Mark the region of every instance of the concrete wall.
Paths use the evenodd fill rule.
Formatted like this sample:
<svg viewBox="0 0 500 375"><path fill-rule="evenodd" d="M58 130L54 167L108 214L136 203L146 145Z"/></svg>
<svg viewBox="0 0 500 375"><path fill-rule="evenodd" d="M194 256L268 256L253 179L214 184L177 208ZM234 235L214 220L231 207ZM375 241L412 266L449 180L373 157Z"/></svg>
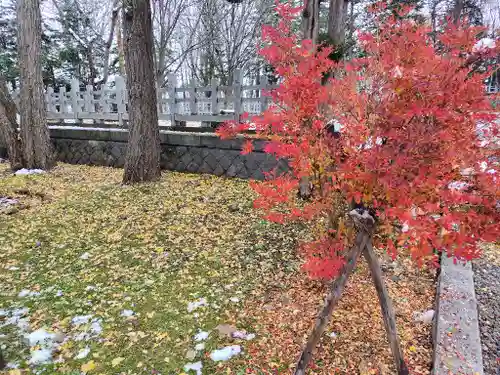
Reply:
<svg viewBox="0 0 500 375"><path fill-rule="evenodd" d="M190 133L166 131L161 131L161 165L163 169L185 172L214 174L220 176L260 179L264 178L264 172L269 171L276 167L280 171L284 171L288 168L285 161L277 161L274 157L263 152L264 141L254 141L254 152L247 155L241 155L242 139L222 140L213 133ZM51 136L59 161L74 164L87 164L117 167L123 167L125 158L128 133L123 129L73 128L54 126L50 128Z"/></svg>

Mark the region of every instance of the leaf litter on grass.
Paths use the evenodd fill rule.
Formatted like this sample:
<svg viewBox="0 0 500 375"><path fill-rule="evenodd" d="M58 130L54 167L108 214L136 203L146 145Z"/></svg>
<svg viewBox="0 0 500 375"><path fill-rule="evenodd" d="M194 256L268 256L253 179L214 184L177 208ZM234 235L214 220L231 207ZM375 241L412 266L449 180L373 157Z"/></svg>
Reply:
<svg viewBox="0 0 500 375"><path fill-rule="evenodd" d="M0 169L0 195L19 201L20 209L13 214L0 216L0 253L2 268L0 284L4 293L0 298L0 323L3 335L0 344L6 344L5 355L11 366L28 368L31 354L43 347L25 345L24 334L42 329L61 338L51 349L49 363L35 367L39 374L67 373L192 374L286 374L290 372L325 293L325 285L307 279L298 269L299 263L295 250L297 241L311 235L307 229L299 226L279 226L262 221L252 209L253 195L246 181L199 175L164 173L160 182L135 186L121 186L121 170L97 167L60 165L52 173L15 177ZM311 374L392 373L392 365L376 296L366 267L362 264L349 283L315 358ZM432 308L434 285L429 273L417 271L402 261L399 272L392 270L385 276L396 307L399 332L413 375L427 374L430 357L430 327L414 322L411 315ZM214 353L219 362L209 359Z"/></svg>
<svg viewBox="0 0 500 375"><path fill-rule="evenodd" d="M133 374L181 373L187 363L208 362L211 353L228 346L218 335L210 335L197 343L193 338L201 332L211 332L219 325L223 324L260 282L263 273L296 271L295 243L303 228L292 226L283 228L263 222L252 209L253 196L246 181L198 175L164 173L160 182L135 186L121 186L121 170L97 167L60 165L48 174L13 176L5 170L0 171L0 195L19 201L18 212L0 216L0 252L1 262L0 285L4 293L0 298L0 310L8 312L0 317L1 343L5 345L4 355L12 368L35 368L39 374L82 372L87 373L116 373L121 371ZM61 337L54 345L29 345L23 337L32 332L46 332L49 337ZM23 315L12 320L12 311L24 308ZM186 353L195 348L193 361L186 360ZM244 334L254 329L234 324ZM29 363L33 355L46 364ZM240 341L242 358L248 341ZM201 371L196 365L190 371ZM255 243L266 244L256 249Z"/></svg>

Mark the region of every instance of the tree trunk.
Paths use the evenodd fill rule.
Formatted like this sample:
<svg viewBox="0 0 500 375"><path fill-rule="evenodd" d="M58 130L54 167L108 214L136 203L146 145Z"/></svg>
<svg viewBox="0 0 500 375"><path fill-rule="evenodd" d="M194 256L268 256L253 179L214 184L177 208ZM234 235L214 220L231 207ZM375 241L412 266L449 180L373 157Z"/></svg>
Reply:
<svg viewBox="0 0 500 375"><path fill-rule="evenodd" d="M395 362L398 375L408 375L409 373L408 369L404 361L404 355L400 345L399 338L397 332L395 316L393 307L382 277L382 272L376 255L373 250L371 242L368 242L363 251L363 254L368 263L372 277L378 296L382 312L384 323L391 349Z"/></svg>
<svg viewBox="0 0 500 375"><path fill-rule="evenodd" d="M55 163L46 118L46 106L43 89L41 58L41 18L39 0L18 0L17 8L18 38L20 77L20 91L19 104L20 122L25 164L29 168L51 169Z"/></svg>
<svg viewBox="0 0 500 375"><path fill-rule="evenodd" d="M330 0L328 16L328 35L331 41L335 46L339 46L343 44L345 40L346 17L347 13L348 0Z"/></svg>
<svg viewBox="0 0 500 375"><path fill-rule="evenodd" d="M18 128L16 116L17 112L16 106L12 99L12 98L8 91L6 83L3 77L0 76L0 135L5 141L11 169L14 171L23 168L24 164L23 162L22 147L18 132Z"/></svg>
<svg viewBox="0 0 500 375"><path fill-rule="evenodd" d="M153 41L151 12L149 0L124 0L123 7L123 15L125 43L125 66L127 74L127 87L129 102L129 135L123 182L128 183L157 180L160 176L160 144L153 53Z"/></svg>
<svg viewBox="0 0 500 375"><path fill-rule="evenodd" d="M311 39L314 46L317 44L319 32L319 7L320 3L319 0L305 0L305 5L304 10L302 14L303 39Z"/></svg>
<svg viewBox="0 0 500 375"><path fill-rule="evenodd" d="M100 84L106 84L108 79L109 73L109 57L115 30L118 16L119 12L118 5L118 0L114 0L112 14L111 19L111 23L110 32L107 40L105 45L104 62L103 73L103 77Z"/></svg>
<svg viewBox="0 0 500 375"><path fill-rule="evenodd" d="M455 0L454 6L452 10L452 17L453 23L458 24L460 20L460 18L464 5L464 0Z"/></svg>
<svg viewBox="0 0 500 375"><path fill-rule="evenodd" d="M4 358L3 355L1 348L0 350L0 370L2 370L6 367L6 363Z"/></svg>
<svg viewBox="0 0 500 375"><path fill-rule="evenodd" d="M312 354L327 326L334 308L337 304L340 298L349 277L355 267L360 254L366 246L371 240L374 227L374 220L366 210L362 216L354 209L350 214L358 230L354 246L349 253L345 263L339 275L332 284L329 292L326 298L324 306L318 316L313 330L309 337L300 357L295 370L294 375L305 375L309 363L312 358Z"/></svg>

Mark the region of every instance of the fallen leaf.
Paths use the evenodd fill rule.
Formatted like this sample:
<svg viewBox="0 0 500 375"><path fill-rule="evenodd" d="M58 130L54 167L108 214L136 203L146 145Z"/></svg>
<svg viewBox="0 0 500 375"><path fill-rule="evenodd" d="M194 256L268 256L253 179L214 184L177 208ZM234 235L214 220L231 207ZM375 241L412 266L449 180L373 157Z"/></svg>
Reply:
<svg viewBox="0 0 500 375"><path fill-rule="evenodd" d="M82 372L87 373L91 371L96 368L96 365L94 361L92 360L84 364L82 364L81 369Z"/></svg>

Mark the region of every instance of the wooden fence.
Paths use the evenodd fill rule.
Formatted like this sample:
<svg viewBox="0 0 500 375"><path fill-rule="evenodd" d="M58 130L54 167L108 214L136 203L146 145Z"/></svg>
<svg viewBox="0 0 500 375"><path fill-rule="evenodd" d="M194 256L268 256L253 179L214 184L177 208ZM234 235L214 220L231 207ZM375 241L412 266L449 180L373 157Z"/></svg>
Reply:
<svg viewBox="0 0 500 375"><path fill-rule="evenodd" d="M242 113L259 114L267 108L270 102L270 97L265 93L276 87L267 83L267 76L260 77L260 85L243 85L241 71L236 71L231 86L220 85L216 80L212 80L210 85L205 87L198 87L192 84L187 87L177 87L176 78L173 74L168 77L168 87L157 89L158 101L158 115L161 122L169 121L173 125L189 122L201 122L206 124L223 122L229 120L239 120ZM116 75L113 87L109 85L102 85L97 91L92 85L82 86L75 78L71 82L71 89L67 91L65 85L57 88L48 87L46 91L47 117L48 121L64 121L74 123L80 123L92 120L91 122L117 122L121 127L128 119L128 102L126 86L124 78ZM14 95L16 102L18 98Z"/></svg>

